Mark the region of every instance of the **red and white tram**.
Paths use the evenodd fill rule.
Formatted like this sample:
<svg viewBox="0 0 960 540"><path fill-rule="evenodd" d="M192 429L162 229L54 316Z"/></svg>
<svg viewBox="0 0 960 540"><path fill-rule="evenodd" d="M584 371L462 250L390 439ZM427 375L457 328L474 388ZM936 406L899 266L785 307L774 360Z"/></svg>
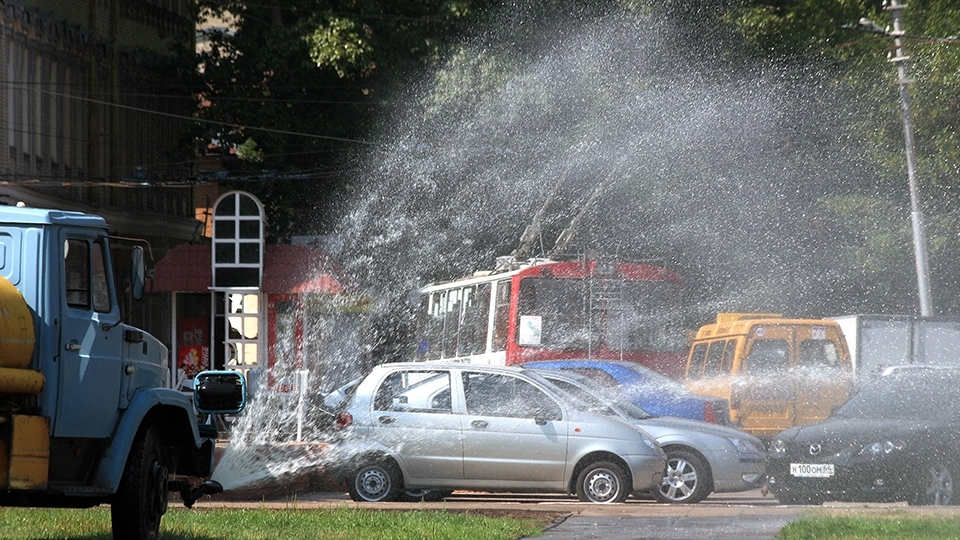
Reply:
<svg viewBox="0 0 960 540"><path fill-rule="evenodd" d="M416 332L417 342L416 360L446 360L499 365L507 365L539 360L572 359L605 359L634 361L677 379L682 378L687 346L681 323L681 276L655 263L584 260L562 261L538 258L519 262L510 257L500 257L495 270L448 282L430 285L421 289Z"/></svg>

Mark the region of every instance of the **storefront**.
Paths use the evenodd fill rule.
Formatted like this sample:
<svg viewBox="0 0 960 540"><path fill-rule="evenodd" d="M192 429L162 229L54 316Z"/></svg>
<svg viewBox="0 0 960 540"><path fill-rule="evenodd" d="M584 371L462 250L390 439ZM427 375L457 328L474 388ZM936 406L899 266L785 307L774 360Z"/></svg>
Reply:
<svg viewBox="0 0 960 540"><path fill-rule="evenodd" d="M243 192L230 192L220 197L215 205L212 243L177 245L156 264L151 291L170 293L172 306L171 369L175 386L188 387L193 376L203 369L230 369L245 372L252 387L267 384L280 391L291 390L308 379L312 392L333 388L361 374L365 362L359 336L370 301L329 254L315 245L268 245L263 243L263 207L255 197Z"/></svg>

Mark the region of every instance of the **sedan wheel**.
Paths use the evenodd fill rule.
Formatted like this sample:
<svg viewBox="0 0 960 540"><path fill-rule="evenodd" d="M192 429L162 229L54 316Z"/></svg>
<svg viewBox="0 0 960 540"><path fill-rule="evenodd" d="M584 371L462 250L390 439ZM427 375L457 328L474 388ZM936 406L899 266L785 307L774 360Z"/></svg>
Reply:
<svg viewBox="0 0 960 540"><path fill-rule="evenodd" d="M915 500L910 503L918 505L943 506L950 505L954 497L954 489L952 475L948 467L941 462L936 462L926 468L920 488L920 490Z"/></svg>
<svg viewBox="0 0 960 540"><path fill-rule="evenodd" d="M628 479L620 467L613 463L601 461L590 464L579 474L576 485L576 490L579 500L583 502L604 503L623 502L629 494Z"/></svg>
<svg viewBox="0 0 960 540"><path fill-rule="evenodd" d="M359 502L380 502L397 500L400 492L400 474L397 468L393 463L386 460L379 461L365 464L358 467L348 480L348 491L352 500Z"/></svg>
<svg viewBox="0 0 960 540"><path fill-rule="evenodd" d="M695 454L679 450L667 452L667 462L665 471L659 487L655 492L656 500L666 503L683 503L690 504L700 502L709 495L709 485L707 465Z"/></svg>

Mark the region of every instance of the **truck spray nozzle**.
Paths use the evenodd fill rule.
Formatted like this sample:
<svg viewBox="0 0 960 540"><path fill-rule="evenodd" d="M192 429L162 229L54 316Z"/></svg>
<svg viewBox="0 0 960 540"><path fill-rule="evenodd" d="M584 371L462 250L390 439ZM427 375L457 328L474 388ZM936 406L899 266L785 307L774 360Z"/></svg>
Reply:
<svg viewBox="0 0 960 540"><path fill-rule="evenodd" d="M188 508L192 508L193 504L203 495L209 495L221 493L223 492L223 488L220 483L213 480L206 480L197 487L192 489L188 487L184 488L179 492L185 506Z"/></svg>

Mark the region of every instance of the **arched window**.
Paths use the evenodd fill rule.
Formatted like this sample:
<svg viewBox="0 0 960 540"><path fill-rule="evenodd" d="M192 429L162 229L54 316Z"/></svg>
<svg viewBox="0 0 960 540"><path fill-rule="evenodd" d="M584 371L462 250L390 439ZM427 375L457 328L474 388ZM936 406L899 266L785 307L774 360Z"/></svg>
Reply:
<svg viewBox="0 0 960 540"><path fill-rule="evenodd" d="M259 200L249 194L241 192L230 192L221 196L215 203L213 221L213 247L212 251L213 287L217 289L232 288L254 288L259 289L262 272L264 247L263 230L263 209Z"/></svg>
<svg viewBox="0 0 960 540"><path fill-rule="evenodd" d="M245 372L259 363L261 329L264 323L260 289L264 254L263 225L263 206L257 198L244 192L230 192L221 196L215 204L213 214L212 279L213 289L218 292L217 323L223 329L226 367Z"/></svg>

